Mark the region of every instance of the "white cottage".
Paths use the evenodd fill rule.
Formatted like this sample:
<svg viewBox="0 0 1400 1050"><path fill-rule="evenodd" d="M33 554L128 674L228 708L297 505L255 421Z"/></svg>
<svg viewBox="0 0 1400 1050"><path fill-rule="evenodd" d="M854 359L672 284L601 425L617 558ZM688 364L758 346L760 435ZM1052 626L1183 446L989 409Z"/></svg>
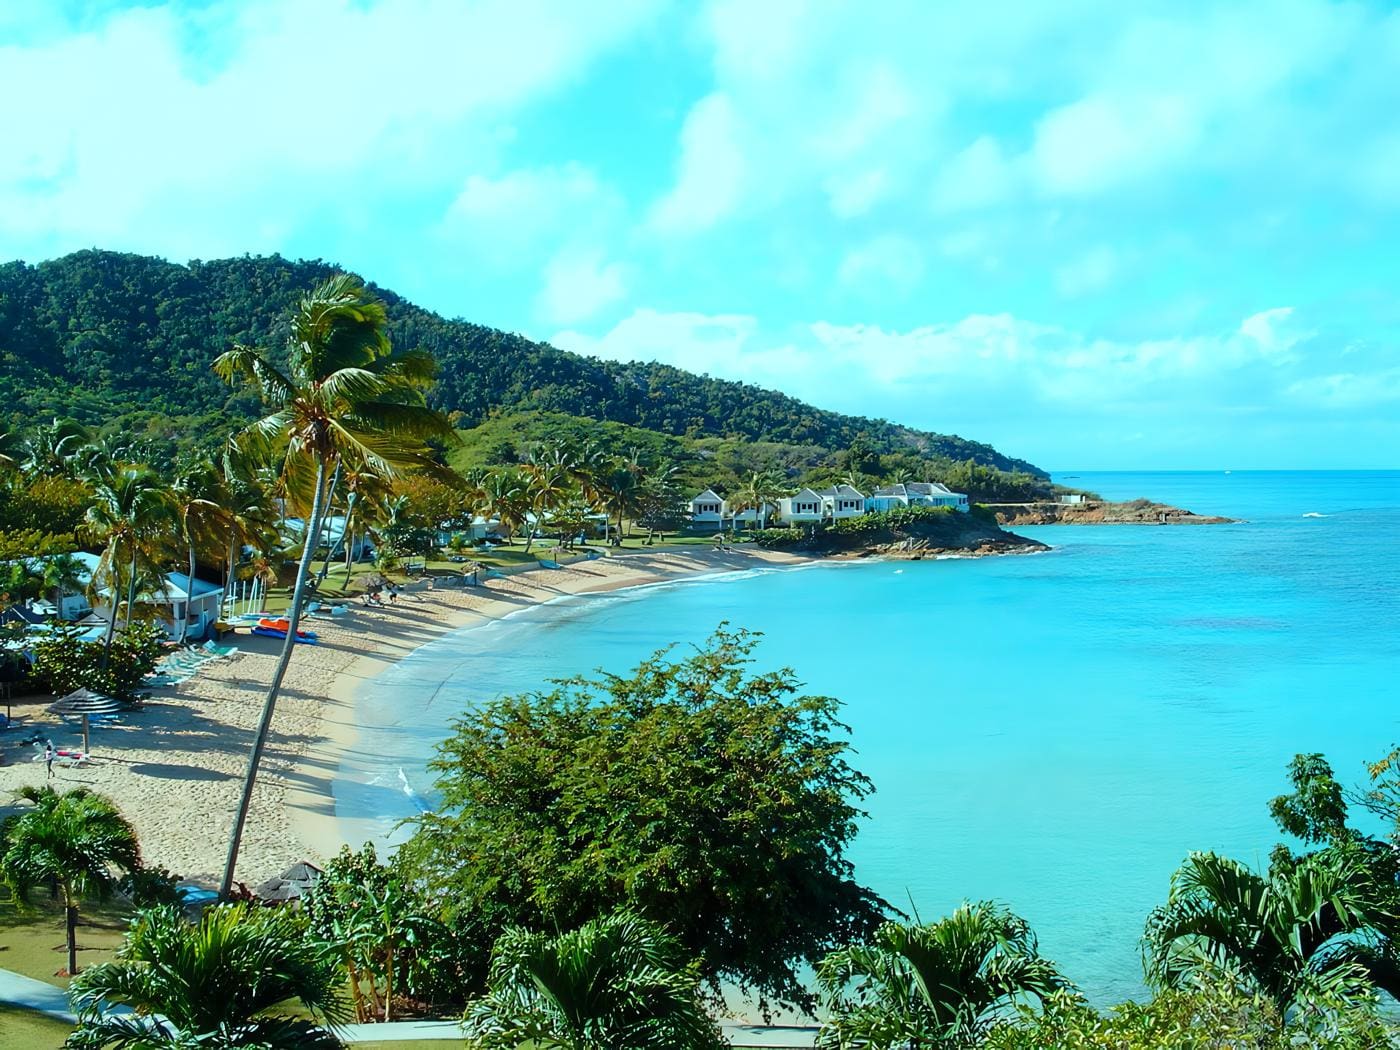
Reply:
<svg viewBox="0 0 1400 1050"><path fill-rule="evenodd" d="M914 482L906 484L897 484L878 487L866 503L867 510L874 512L883 512L902 506L948 506L964 512L970 509L968 497L964 494L954 492L938 482Z"/></svg>
<svg viewBox="0 0 1400 1050"><path fill-rule="evenodd" d="M809 488L803 488L793 496L783 498L780 502L780 518L786 524L804 524L822 521L824 517L824 503L821 495Z"/></svg>
<svg viewBox="0 0 1400 1050"><path fill-rule="evenodd" d="M712 526L718 529L722 529L726 520L727 504L725 500L711 489L707 489L690 500L688 506L690 518L693 526Z"/></svg>
<svg viewBox="0 0 1400 1050"><path fill-rule="evenodd" d="M866 496L849 484L839 484L818 491L823 507L824 516L829 520L840 520L860 516L866 513Z"/></svg>

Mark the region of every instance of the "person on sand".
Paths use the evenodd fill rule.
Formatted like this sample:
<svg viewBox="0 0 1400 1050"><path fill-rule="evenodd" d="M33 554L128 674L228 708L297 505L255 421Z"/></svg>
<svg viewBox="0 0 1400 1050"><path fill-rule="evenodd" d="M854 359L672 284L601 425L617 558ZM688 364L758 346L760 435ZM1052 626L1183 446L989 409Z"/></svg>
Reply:
<svg viewBox="0 0 1400 1050"><path fill-rule="evenodd" d="M396 603L399 591L397 585L391 582L388 586L389 601L392 605Z"/></svg>
<svg viewBox="0 0 1400 1050"><path fill-rule="evenodd" d="M47 778L51 778L54 776L53 769L53 764L55 756L55 752L51 741L46 743L44 755L47 773Z"/></svg>

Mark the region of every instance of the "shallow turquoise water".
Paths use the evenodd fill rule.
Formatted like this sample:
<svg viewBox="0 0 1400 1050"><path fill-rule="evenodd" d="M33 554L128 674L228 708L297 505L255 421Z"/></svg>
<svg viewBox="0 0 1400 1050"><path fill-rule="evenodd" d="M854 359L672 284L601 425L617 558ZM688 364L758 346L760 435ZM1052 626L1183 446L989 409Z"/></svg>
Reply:
<svg viewBox="0 0 1400 1050"><path fill-rule="evenodd" d="M933 918L968 897L1003 899L1033 923L1048 954L1095 999L1124 998L1142 987L1137 943L1145 915L1165 894L1171 872L1189 849L1215 849L1260 862L1277 839L1265 803L1285 788L1284 767L1295 751L1323 751L1348 781L1397 741L1393 686L1400 659L1400 473L1238 473L1081 474L1069 481L1116 499L1146 495L1204 512L1248 518L1248 524L1210 527L1052 527L1024 530L1057 548L1045 555L966 561L848 564L752 574L568 600L428 645L380 678L358 706L364 728L335 785L340 816L374 818L381 834L432 795L422 766L452 716L477 699L538 687L545 679L598 667L625 669L662 643L700 641L721 619L763 630L760 663L792 665L812 689L844 699L860 768L877 784L853 856L861 878L896 905Z"/></svg>

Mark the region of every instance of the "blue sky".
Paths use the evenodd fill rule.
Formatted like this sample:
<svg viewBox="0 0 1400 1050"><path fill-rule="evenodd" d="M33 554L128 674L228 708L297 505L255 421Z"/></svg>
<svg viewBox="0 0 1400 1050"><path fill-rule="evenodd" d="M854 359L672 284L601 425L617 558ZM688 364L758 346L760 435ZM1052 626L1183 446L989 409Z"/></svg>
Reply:
<svg viewBox="0 0 1400 1050"><path fill-rule="evenodd" d="M0 166L0 257L39 260L91 245L185 259L268 252L338 261L428 307L605 357L653 359L780 388L819 404L983 439L1051 468L1400 467L1400 17L1390 5L1292 0L1238 3L876 3L388 0L214 3L0 5L0 96L10 100Z"/></svg>

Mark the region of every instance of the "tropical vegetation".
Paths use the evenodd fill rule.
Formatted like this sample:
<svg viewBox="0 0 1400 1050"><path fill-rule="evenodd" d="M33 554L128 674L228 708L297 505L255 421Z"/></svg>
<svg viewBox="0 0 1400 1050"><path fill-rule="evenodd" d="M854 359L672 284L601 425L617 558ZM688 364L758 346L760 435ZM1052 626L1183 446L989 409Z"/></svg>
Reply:
<svg viewBox="0 0 1400 1050"><path fill-rule="evenodd" d="M27 787L17 794L29 807L0 823L0 875L17 899L26 902L37 887L54 889L64 908L68 974L77 974L76 932L80 905L85 901L105 901L113 895L117 881L113 868L128 872L141 868L140 849L134 829L109 800L82 787L61 794L53 789Z"/></svg>
<svg viewBox="0 0 1400 1050"><path fill-rule="evenodd" d="M327 1025L341 1017L334 968L306 949L300 923L288 912L229 903L206 909L193 924L174 906L147 910L134 921L116 960L90 968L71 982L71 998L80 1023L67 1045L78 1050L184 1050L196 1047L272 1050L328 1050L342 1046ZM112 1006L127 1007L130 1012L113 1011Z"/></svg>

